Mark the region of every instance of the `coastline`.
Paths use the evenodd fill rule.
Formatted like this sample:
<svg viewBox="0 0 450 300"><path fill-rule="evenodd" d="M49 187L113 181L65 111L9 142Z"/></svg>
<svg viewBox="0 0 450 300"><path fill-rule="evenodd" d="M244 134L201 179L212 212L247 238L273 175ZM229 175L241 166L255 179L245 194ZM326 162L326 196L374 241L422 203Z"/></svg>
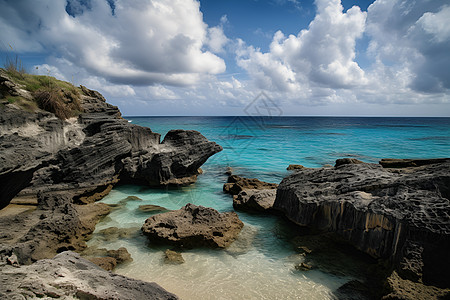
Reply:
<svg viewBox="0 0 450 300"><path fill-rule="evenodd" d="M178 130L172 131L160 142L160 136L149 129L132 124L122 119L118 109L106 103L103 97L96 92L81 88L84 111L76 120L64 121L47 112L29 113L7 103L2 109L2 146L9 150L2 151L4 165L0 176L3 182L2 207L17 194L23 201L16 199L13 207L25 203L24 211L12 212L9 207L0 214L3 235L1 240L0 257L3 265L21 265L18 270L33 262L53 257L58 253L68 250L82 251L95 228L95 224L116 207L96 202L109 193L118 182L146 184L152 186L177 186L194 183L199 173L199 168L208 158L221 150L221 146L209 141L198 132ZM352 216L345 218L365 220L365 227L359 223L350 223L348 228L341 228L338 216L343 216L342 201L330 206L314 203L314 209L307 208L304 213L299 207L301 188L294 184L304 176L323 176L322 181L325 185L314 197L317 201L318 195L331 196L329 185L337 182L345 186L350 174L356 178L366 172L369 187L354 182L335 195L337 199L342 196L347 197L349 192L357 192L362 204L380 193L392 197L393 180L399 185L423 192L428 196L437 191L433 196L440 197L438 214L443 213L444 223L448 213L448 193L445 189L449 176L448 160L431 162L421 166L413 161L402 161L408 168L385 172L380 165L344 163L340 166L299 170L285 178L277 190L274 206L295 223L317 229L335 231L361 250L387 262L392 273L388 273L391 287L405 279L398 278L398 268L402 259L411 253L413 259L405 264L414 269L401 273L411 282L417 281L419 288L423 281L418 266L416 249L421 249L428 256L429 251L441 257L448 249L448 225L438 229L424 225L425 231L410 231L404 236L397 230L393 240L402 240L402 246L394 247L395 251L373 249L371 244L384 243L385 239L392 245L392 236L383 232L399 227L408 216L399 218L402 222L396 224L397 212L383 219L377 216L358 215L346 206ZM375 238L369 237L370 248L361 244L359 239L345 234L353 229L374 230ZM448 282L438 283L444 290L432 290L433 295L448 294ZM32 123L36 131L32 135L16 128L29 128ZM426 274L434 272L437 264L425 265ZM428 246L437 236L439 242L429 250ZM6 281L15 272L2 274ZM425 230L433 233L424 240L419 238L426 235ZM21 87L16 85L13 92L20 93ZM344 178L339 179L339 172L346 174ZM415 245L426 241L426 247ZM402 183L398 183L399 177L406 178ZM313 215L318 219L305 221ZM374 192L375 186L384 192ZM377 212L386 208L374 207ZM380 179L381 183L374 183L373 179ZM33 289L37 296L40 289ZM346 287L355 292L355 287ZM53 292L46 289L43 294ZM442 264L445 272L447 264ZM366 208L362 207L361 211L366 212Z"/></svg>

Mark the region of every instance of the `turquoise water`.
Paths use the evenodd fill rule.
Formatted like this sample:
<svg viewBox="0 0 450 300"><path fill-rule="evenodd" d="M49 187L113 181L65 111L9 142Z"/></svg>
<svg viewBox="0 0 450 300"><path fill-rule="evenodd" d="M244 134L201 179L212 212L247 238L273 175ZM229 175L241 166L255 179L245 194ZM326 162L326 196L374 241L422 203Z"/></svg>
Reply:
<svg viewBox="0 0 450 300"><path fill-rule="evenodd" d="M99 224L89 245L111 249L126 247L133 257L133 262L116 268L117 273L140 279L155 282L184 299L329 299L332 292L344 283L352 279L350 275L341 274L337 276L318 269L306 272L296 271L294 266L305 259L295 252L291 240L294 235L289 225L279 218L271 216L255 215L238 212L245 225L237 241L227 250L190 250L182 253L186 263L179 265L166 265L163 260L163 252L167 247L151 245L138 231L150 214L139 211L139 205L150 204L162 206L168 209L178 209L188 203L212 207L220 211L232 211L232 198L221 191L227 177L224 173L227 166L231 166L236 174L272 182L278 182L289 173L285 168L290 164L301 164L307 167L319 167L326 164L333 164L337 158L352 157L368 162L377 162L382 158L426 158L450 156L450 118L395 118L293 117L267 118L231 117L127 117L135 124L149 127L163 136L171 129L189 129L198 130L209 139L222 145L224 150L209 159L203 167L204 173L194 185L178 189L165 190L151 189L141 186L122 186L115 188L102 202L122 205ZM106 240L99 232L107 227L129 228L135 235L115 240ZM129 196L138 196L141 200L123 201Z"/></svg>

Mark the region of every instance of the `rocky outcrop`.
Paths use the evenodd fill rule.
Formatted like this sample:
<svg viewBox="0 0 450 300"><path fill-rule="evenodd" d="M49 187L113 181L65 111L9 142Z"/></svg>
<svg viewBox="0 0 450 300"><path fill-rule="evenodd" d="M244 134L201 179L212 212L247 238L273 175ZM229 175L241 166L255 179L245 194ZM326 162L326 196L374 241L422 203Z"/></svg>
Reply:
<svg viewBox="0 0 450 300"><path fill-rule="evenodd" d="M3 259L1 262L0 273L0 298L5 299L36 299L41 298L48 299L52 298L73 299L157 299L178 299L176 296L166 291L155 283L151 283L128 278L123 276L111 273L99 268L94 264L82 258L78 254L68 251L57 255L52 259L45 259L28 266L13 267L5 264Z"/></svg>
<svg viewBox="0 0 450 300"><path fill-rule="evenodd" d="M416 167L428 165L433 164L450 162L450 158L425 159L391 159L387 158L389 159L383 159L378 163L380 164L385 168L403 168Z"/></svg>
<svg viewBox="0 0 450 300"><path fill-rule="evenodd" d="M214 209L188 204L179 210L156 215L148 218L142 228L142 232L152 241L158 242L162 242L186 248L202 247L223 248L227 247L234 241L244 225L235 212L220 213Z"/></svg>
<svg viewBox="0 0 450 300"><path fill-rule="evenodd" d="M342 165L349 164L358 164L365 163L357 159L353 158L343 158L341 159L337 159L335 165L335 167L338 167Z"/></svg>
<svg viewBox="0 0 450 300"><path fill-rule="evenodd" d="M446 253L450 253L450 161L446 160L444 162L426 165L401 172L394 172L375 164L345 164L334 168L302 169L282 180L278 188L274 208L282 212L285 216L298 225L311 227L319 230L336 232L359 249L377 258L390 260L403 276L416 279L428 284L444 287L450 286L450 259Z"/></svg>
<svg viewBox="0 0 450 300"><path fill-rule="evenodd" d="M39 194L39 204L36 210L31 211L27 211L18 215L9 215L0 217L0 253L8 256L13 255L17 256L19 264L29 264L40 259L49 258L54 256L58 253L67 250L72 250L81 251L86 248L86 241L94 230L96 224L102 216L107 215L111 209L103 203L98 203L80 206L71 203L71 197L63 193L57 194Z"/></svg>
<svg viewBox="0 0 450 300"><path fill-rule="evenodd" d="M290 164L287 168L287 170L296 170L306 168L302 165L296 164Z"/></svg>
<svg viewBox="0 0 450 300"><path fill-rule="evenodd" d="M242 191L237 195L233 196L233 206L235 209L250 212L267 212L272 210L273 206L276 196L276 189L265 189L263 190L246 190Z"/></svg>
<svg viewBox="0 0 450 300"><path fill-rule="evenodd" d="M246 190L255 190L272 189L276 189L278 185L274 183L269 183L261 181L255 178L246 178L235 175L231 175L228 179L227 183L224 184L223 189L224 192L234 195L238 195L241 191Z"/></svg>
<svg viewBox="0 0 450 300"><path fill-rule="evenodd" d="M80 103L83 110L79 117L67 120L60 120L53 114L45 111L29 112L12 104L5 104L0 107L0 183L0 208L6 206L12 198L18 194L22 197L36 196L40 192L48 192L61 191L70 192L75 202L84 203L91 203L104 197L120 179L126 182L138 182L154 186L181 185L192 183L196 180L199 167L212 155L222 150L220 146L208 140L197 131L174 130L169 132L161 143L159 134L153 133L151 129L134 125L121 118L118 108L105 102L104 98L97 92L81 87Z"/></svg>

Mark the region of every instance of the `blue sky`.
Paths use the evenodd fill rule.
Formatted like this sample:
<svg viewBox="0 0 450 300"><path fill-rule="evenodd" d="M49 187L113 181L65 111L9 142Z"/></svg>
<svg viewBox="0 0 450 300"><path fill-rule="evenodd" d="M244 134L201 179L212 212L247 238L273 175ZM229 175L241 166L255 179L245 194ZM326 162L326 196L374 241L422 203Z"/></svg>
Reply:
<svg viewBox="0 0 450 300"><path fill-rule="evenodd" d="M42 0L0 0L0 42L2 57L19 55L30 72L49 75L98 90L112 103L119 106L125 115L245 115L245 108L262 93L268 96L284 115L315 115L450 116L450 3L446 0L383 0L369 1L347 0L199 0L70 0L66 1Z"/></svg>

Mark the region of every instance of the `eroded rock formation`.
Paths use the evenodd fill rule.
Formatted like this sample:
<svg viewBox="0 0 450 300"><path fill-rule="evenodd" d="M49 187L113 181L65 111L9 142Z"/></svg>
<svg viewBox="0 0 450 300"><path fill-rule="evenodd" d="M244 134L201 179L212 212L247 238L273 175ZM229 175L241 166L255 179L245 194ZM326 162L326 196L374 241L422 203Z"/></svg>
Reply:
<svg viewBox="0 0 450 300"><path fill-rule="evenodd" d="M244 225L235 212L220 213L215 209L198 206L192 204L189 204L178 210L157 215L148 218L142 228L142 232L152 241L162 242L182 247L190 248L201 247L224 248L228 246L234 241Z"/></svg>
<svg viewBox="0 0 450 300"><path fill-rule="evenodd" d="M326 231L336 232L359 249L375 257L390 260L402 276L428 284L444 287L450 287L450 260L448 254L450 250L450 160L444 160L437 163L401 170L390 170L376 164L343 164L333 168L302 169L283 179L278 188L274 207L296 224Z"/></svg>
<svg viewBox="0 0 450 300"><path fill-rule="evenodd" d="M78 254L68 251L62 253L51 259L47 259L41 260L31 265L16 267L6 265L4 260L0 260L0 298L5 299L36 299L40 298L49 299L57 298L64 299L157 299L163 300L178 299L175 295L168 292L155 283L151 283L133 279L105 271L94 264L82 258Z"/></svg>
<svg viewBox="0 0 450 300"><path fill-rule="evenodd" d="M70 192L75 201L89 203L100 199L107 194L120 179L130 182L137 182L152 185L180 185L192 183L196 180L199 167L212 155L222 150L220 146L208 140L197 131L172 130L168 133L161 143L159 134L153 132L148 128L134 125L123 119L118 108L105 102L104 98L97 92L82 87L80 101L83 111L78 118L63 120L56 118L54 114L45 111L29 112L13 104L5 104L0 107L0 183L0 208L6 206L12 198L20 192L19 196L34 196L39 192L61 191Z"/></svg>

